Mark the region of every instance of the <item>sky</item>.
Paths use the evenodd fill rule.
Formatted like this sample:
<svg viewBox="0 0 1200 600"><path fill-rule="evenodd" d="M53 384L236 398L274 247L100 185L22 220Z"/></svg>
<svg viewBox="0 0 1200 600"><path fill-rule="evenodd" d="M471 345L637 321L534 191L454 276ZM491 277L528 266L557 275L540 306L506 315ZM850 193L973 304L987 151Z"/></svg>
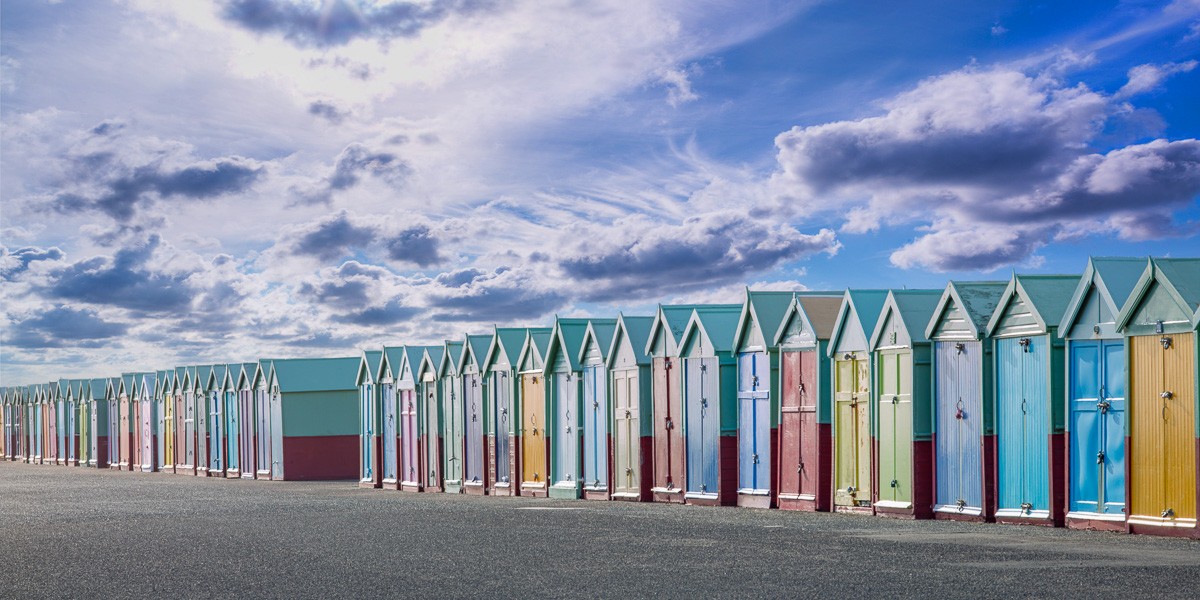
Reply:
<svg viewBox="0 0 1200 600"><path fill-rule="evenodd" d="M348 356L379 345L434 343L500 325L548 326L556 316L651 315L657 303L737 302L751 289L943 288L948 280L1006 280L1014 273L1081 273L1089 256L1200 256L1200 1L946 1L618 0L234 0L175 2L152 0L6 0L0 10L0 385L276 356Z"/></svg>

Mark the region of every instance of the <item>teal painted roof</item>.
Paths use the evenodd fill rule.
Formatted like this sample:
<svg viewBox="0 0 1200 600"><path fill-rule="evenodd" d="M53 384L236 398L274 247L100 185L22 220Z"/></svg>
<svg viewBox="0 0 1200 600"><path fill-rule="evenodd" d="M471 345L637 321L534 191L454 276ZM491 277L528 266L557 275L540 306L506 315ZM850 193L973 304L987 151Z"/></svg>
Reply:
<svg viewBox="0 0 1200 600"><path fill-rule="evenodd" d="M1064 316L1080 280L1080 275L1026 275L1014 274L1005 290L1001 300L988 322L987 333L990 336L1001 321L1014 294L1021 294L1028 303L1035 317L1043 327L1056 329Z"/></svg>
<svg viewBox="0 0 1200 600"><path fill-rule="evenodd" d="M620 314L614 327L613 339L606 360L611 365L612 358L617 352L616 344L620 342L616 333L619 329L628 340L633 350L635 360L638 365L647 365L651 363L651 359L646 350L655 318L651 316L631 316Z"/></svg>
<svg viewBox="0 0 1200 600"><path fill-rule="evenodd" d="M925 329L925 335L927 339L937 330L946 311L952 301L967 318L968 324L972 329L976 338L982 338L986 333L988 323L997 306L1004 295L1008 282L1000 281L949 281L931 318Z"/></svg>
<svg viewBox="0 0 1200 600"><path fill-rule="evenodd" d="M678 345L681 339L694 310L703 305L662 305L661 312L665 320L670 334Z"/></svg>
<svg viewBox="0 0 1200 600"><path fill-rule="evenodd" d="M912 290L907 289L890 291L876 328L872 333L869 344L870 349L879 345L879 338L882 334L882 313L889 309L899 316L899 322L913 343L928 343L929 339L925 333L926 327L933 317L935 311L938 307L943 291L934 289L922 290Z"/></svg>
<svg viewBox="0 0 1200 600"><path fill-rule="evenodd" d="M1200 259L1177 259L1166 258L1162 259L1154 259L1154 265L1169 282L1182 300L1192 312L1193 327L1200 322Z"/></svg>
<svg viewBox="0 0 1200 600"><path fill-rule="evenodd" d="M382 351L383 357L377 375L378 379L381 380L389 376L395 381L399 379L403 365L405 346L385 346Z"/></svg>
<svg viewBox="0 0 1200 600"><path fill-rule="evenodd" d="M696 308L680 341L680 353L691 337L702 331L709 341L713 348L714 354L729 353L733 351L734 334L737 329L742 306L738 304L715 305L701 305Z"/></svg>
<svg viewBox="0 0 1200 600"><path fill-rule="evenodd" d="M360 355L359 360L359 364L356 371L356 386L361 385L367 382L376 382L383 353L381 350L363 350Z"/></svg>
<svg viewBox="0 0 1200 600"><path fill-rule="evenodd" d="M1095 286L1102 300L1108 304L1114 315L1118 314L1128 299L1150 260L1146 258L1091 257L1070 301L1059 325L1059 337L1065 337L1077 318L1093 286Z"/></svg>
<svg viewBox="0 0 1200 600"><path fill-rule="evenodd" d="M206 381L206 387L210 390L222 390L225 386L225 382L228 371L228 365L212 365L210 372L209 377Z"/></svg>
<svg viewBox="0 0 1200 600"><path fill-rule="evenodd" d="M552 337L552 329L540 329L530 329L526 342L523 346L519 360L523 360L524 356L527 351L534 351L545 362ZM518 363L517 368L521 367Z"/></svg>
<svg viewBox="0 0 1200 600"><path fill-rule="evenodd" d="M237 374L235 380L235 387L240 390L253 385L253 380L258 369L258 362L244 362L237 365Z"/></svg>
<svg viewBox="0 0 1200 600"><path fill-rule="evenodd" d="M547 372L552 369L558 353L563 353L566 357L571 371L580 371L582 367L579 360L579 352L587 329L588 319L584 318L557 318L547 352L543 357L545 361L543 368Z"/></svg>
<svg viewBox="0 0 1200 600"><path fill-rule="evenodd" d="M584 360L586 353L585 347L589 339L594 339L599 349L602 362L606 364L616 329L617 320L612 318L604 319L589 319L583 341L577 354L580 362Z"/></svg>
<svg viewBox="0 0 1200 600"><path fill-rule="evenodd" d="M104 378L96 378L90 380L89 385L90 398L93 400L104 400L107 396L107 389L109 384L109 380Z"/></svg>
<svg viewBox="0 0 1200 600"><path fill-rule="evenodd" d="M796 294L788 291L759 291L747 290L739 320L733 339L733 346L735 350L740 347L749 327L756 323L760 334L767 346L775 346L774 336L785 318Z"/></svg>
<svg viewBox="0 0 1200 600"><path fill-rule="evenodd" d="M830 341L828 352L832 353L852 312L856 315L862 328L863 339L870 339L877 325L877 321L882 311L883 305L887 298L888 290L846 290L843 299Z"/></svg>
<svg viewBox="0 0 1200 600"><path fill-rule="evenodd" d="M419 370L426 351L426 347L422 346L407 345L403 347L404 362L396 366L396 377L402 376L404 365L407 365L415 381L417 379Z"/></svg>
<svg viewBox="0 0 1200 600"><path fill-rule="evenodd" d="M481 372L484 366L484 361L487 357L488 351L494 339L495 333L489 334L467 335L465 343L465 350L459 364L460 371L464 367L469 359Z"/></svg>
<svg viewBox="0 0 1200 600"><path fill-rule="evenodd" d="M421 374L427 371L432 373L435 377L438 376L439 367L445 354L445 345L437 346L425 346L422 355L421 363L418 363L418 368L414 370L414 376L419 378Z"/></svg>
<svg viewBox="0 0 1200 600"><path fill-rule="evenodd" d="M528 328L495 328L493 339L481 368L488 369L501 360L507 362L511 367L515 368L519 359L519 355L529 330Z"/></svg>
<svg viewBox="0 0 1200 600"><path fill-rule="evenodd" d="M356 377L361 361L361 357L345 357L341 358L278 359L271 361L274 378L282 394L306 392L357 390Z"/></svg>
<svg viewBox="0 0 1200 600"><path fill-rule="evenodd" d="M451 367L457 368L457 366L460 362L464 343L460 341L453 341L447 340L444 344L444 353L442 359L438 364L437 375L440 378L448 375Z"/></svg>

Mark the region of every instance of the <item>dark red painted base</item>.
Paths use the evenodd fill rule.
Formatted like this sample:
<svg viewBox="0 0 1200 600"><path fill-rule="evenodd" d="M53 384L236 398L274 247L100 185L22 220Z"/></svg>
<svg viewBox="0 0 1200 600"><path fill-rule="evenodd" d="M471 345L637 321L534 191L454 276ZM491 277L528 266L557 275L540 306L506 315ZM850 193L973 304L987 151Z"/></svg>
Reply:
<svg viewBox="0 0 1200 600"><path fill-rule="evenodd" d="M359 435L342 435L340 436L285 436L282 441L283 453L284 479L293 481L302 480L356 480L357 451Z"/></svg>
<svg viewBox="0 0 1200 600"><path fill-rule="evenodd" d="M97 447L96 468L101 469L109 467L108 444L108 436L97 436Z"/></svg>
<svg viewBox="0 0 1200 600"><path fill-rule="evenodd" d="M1068 482L1067 467L1068 463L1066 437L1065 433L1053 433L1049 435L1050 482L1051 520L1056 527L1063 527L1065 522Z"/></svg>
<svg viewBox="0 0 1200 600"><path fill-rule="evenodd" d="M778 507L780 510L799 511L804 511L813 512L818 510L818 503L816 499L810 500L780 497L778 500Z"/></svg>
<svg viewBox="0 0 1200 600"><path fill-rule="evenodd" d="M1200 528L1195 527L1191 528L1157 526L1153 525L1133 524L1129 524L1129 533L1144 535L1150 535L1164 537L1171 537L1200 540Z"/></svg>
<svg viewBox="0 0 1200 600"><path fill-rule="evenodd" d="M982 465L983 505L983 515L985 522L995 522L995 517L997 478L996 446L997 440L995 435L985 435L983 439Z"/></svg>
<svg viewBox="0 0 1200 600"><path fill-rule="evenodd" d="M833 466L832 462L833 454L832 423L818 423L818 460L819 470L815 504L816 511L825 512L831 511L833 504Z"/></svg>
<svg viewBox="0 0 1200 600"><path fill-rule="evenodd" d="M770 464L774 467L779 465L780 457L780 445L778 424L770 428ZM780 482L779 473L777 468L771 468L769 473L770 483L769 508L774 508L778 507L778 492L780 488ZM739 497L739 506L744 506L759 507L749 504L743 505Z"/></svg>
<svg viewBox="0 0 1200 600"><path fill-rule="evenodd" d="M935 503L935 484L934 480L936 468L935 448L933 440L924 441L913 441L913 454L912 517L919 519L930 519L933 515L933 507Z"/></svg>

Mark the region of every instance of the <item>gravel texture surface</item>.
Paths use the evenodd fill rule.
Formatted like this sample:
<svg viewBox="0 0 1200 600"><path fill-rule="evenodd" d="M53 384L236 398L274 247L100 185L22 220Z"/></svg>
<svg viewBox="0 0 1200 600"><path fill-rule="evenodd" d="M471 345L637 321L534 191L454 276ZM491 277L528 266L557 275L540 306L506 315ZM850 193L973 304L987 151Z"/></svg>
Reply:
<svg viewBox="0 0 1200 600"><path fill-rule="evenodd" d="M74 597L458 597L799 597L844 598L877 597L1197 598L1200 594L1200 541L1032 527L890 520L870 517L728 508L406 493L356 488L352 482L296 483L207 479L180 475L124 473L3 462L0 471L0 598Z"/></svg>

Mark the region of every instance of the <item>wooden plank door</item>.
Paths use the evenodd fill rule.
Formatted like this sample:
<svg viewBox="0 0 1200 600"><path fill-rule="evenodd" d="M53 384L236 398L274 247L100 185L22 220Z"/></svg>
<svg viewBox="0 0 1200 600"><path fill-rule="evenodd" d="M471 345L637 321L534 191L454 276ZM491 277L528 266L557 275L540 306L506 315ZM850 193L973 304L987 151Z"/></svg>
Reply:
<svg viewBox="0 0 1200 600"><path fill-rule="evenodd" d="M210 467L209 460L210 435L209 431L210 417L208 408L207 395L202 392L190 392L190 404L193 410L195 427L195 438L194 442L195 452L195 466L197 471L207 472Z"/></svg>
<svg viewBox="0 0 1200 600"><path fill-rule="evenodd" d="M374 388L373 384L365 383L360 386L360 481L366 482L374 480L374 447L375 425Z"/></svg>
<svg viewBox="0 0 1200 600"><path fill-rule="evenodd" d="M780 494L791 497L799 496L804 493L804 479L816 474L806 473L804 455L802 448L805 436L801 411L801 352L793 351L782 351L780 357L780 367L781 377L779 435L780 445L779 476Z"/></svg>
<svg viewBox="0 0 1200 600"><path fill-rule="evenodd" d="M1122 340L1083 340L1071 342L1069 358L1071 369L1068 393L1070 440L1070 511L1120 515L1124 508L1124 438L1125 380L1124 344Z"/></svg>
<svg viewBox="0 0 1200 600"><path fill-rule="evenodd" d="M441 426L440 411L436 390L437 383L433 381L421 383L424 398L423 407L424 445L423 449L424 453L421 469L424 473L426 489L439 489L442 484Z"/></svg>
<svg viewBox="0 0 1200 600"><path fill-rule="evenodd" d="M401 452L399 470L402 482L416 484L420 482L418 419L414 389L401 389L398 396L398 407L400 411L400 438Z"/></svg>
<svg viewBox="0 0 1200 600"><path fill-rule="evenodd" d="M461 484L463 476L463 435L462 408L463 400L460 388L461 381L458 377L451 375L442 378L443 394L443 458L443 479L446 484Z"/></svg>
<svg viewBox="0 0 1200 600"><path fill-rule="evenodd" d="M879 371L880 391L878 395L879 435L879 478L877 482L880 500L898 503L911 503L912 468L912 403L911 386L912 354L908 351L879 353Z"/></svg>
<svg viewBox="0 0 1200 600"><path fill-rule="evenodd" d="M693 493L718 494L719 425L720 411L719 365L716 357L684 359L684 368L686 419L686 444L687 448L686 465L688 491Z"/></svg>
<svg viewBox="0 0 1200 600"><path fill-rule="evenodd" d="M509 483L511 479L511 449L510 445L511 385L508 371L493 371L492 376L492 384L489 389L492 397L492 404L491 413L493 417L492 428L494 432L493 443L494 447L496 483Z"/></svg>
<svg viewBox="0 0 1200 600"><path fill-rule="evenodd" d="M241 436L240 413L238 402L237 393L232 391L224 391L226 431L226 441L225 454L227 463L226 468L227 474L238 474L241 454Z"/></svg>
<svg viewBox="0 0 1200 600"><path fill-rule="evenodd" d="M217 391L206 392L208 411L207 417L209 438L208 439L208 469L210 474L219 473L223 474L225 467L224 453L225 443L224 436L223 400Z"/></svg>
<svg viewBox="0 0 1200 600"><path fill-rule="evenodd" d="M156 403L150 399L143 399L140 404L141 428L141 448L140 453L141 470L145 472L153 471L155 467L155 427L158 420L155 408Z"/></svg>
<svg viewBox="0 0 1200 600"><path fill-rule="evenodd" d="M613 472L615 493L640 494L640 435L638 397L639 388L637 368L613 371L614 457Z"/></svg>
<svg viewBox="0 0 1200 600"><path fill-rule="evenodd" d="M578 446L579 434L577 420L578 416L577 407L578 403L577 384L573 373L569 372L554 374L555 427L550 437L555 454L552 464L555 473L554 484L575 484L578 478Z"/></svg>
<svg viewBox="0 0 1200 600"><path fill-rule="evenodd" d="M484 465L484 426L483 383L480 374L472 373L463 377L465 410L463 417L463 426L465 434L464 447L465 447L464 460L465 473L464 478L467 483L485 484Z"/></svg>
<svg viewBox="0 0 1200 600"><path fill-rule="evenodd" d="M608 473L608 397L606 369L600 365L592 365L584 368L583 374L584 394L583 404L584 420L583 442L584 446L583 467L582 475L585 486L594 489L607 489Z"/></svg>
<svg viewBox="0 0 1200 600"><path fill-rule="evenodd" d="M240 441L240 473L242 478L255 478L257 469L256 458L256 447L257 443L256 436L254 399L252 390L242 390L238 392L239 402L239 419L241 428Z"/></svg>
<svg viewBox="0 0 1200 600"><path fill-rule="evenodd" d="M1130 336L1131 407L1129 416L1131 429L1129 453L1130 459L1130 511L1133 516L1172 523L1196 519L1196 468L1194 442L1195 400L1194 396L1195 350L1191 334Z"/></svg>
<svg viewBox="0 0 1200 600"><path fill-rule="evenodd" d="M737 371L738 385L738 456L739 490L747 492L770 493L770 424L769 401L770 371L769 358L766 352L744 352L739 354Z"/></svg>
<svg viewBox="0 0 1200 600"><path fill-rule="evenodd" d="M835 433L837 440L835 459L837 463L835 470L838 479L834 502L839 505L854 506L869 504L871 496L871 474L870 401L871 395L869 362L852 356L851 358L835 361Z"/></svg>
<svg viewBox="0 0 1200 600"><path fill-rule="evenodd" d="M271 416L270 397L264 389L256 389L254 393L256 416L257 472L258 477L267 477L271 475L273 459L272 454L273 447L271 429Z"/></svg>
<svg viewBox="0 0 1200 600"><path fill-rule="evenodd" d="M522 428L522 476L524 485L543 486L547 477L546 460L545 426L544 379L536 374L522 374L521 378Z"/></svg>
<svg viewBox="0 0 1200 600"><path fill-rule="evenodd" d="M382 390L383 432L381 466L383 471L382 475L383 479L392 482L398 481L399 469L398 444L398 431L399 421L397 411L397 400L394 383L385 383Z"/></svg>
<svg viewBox="0 0 1200 600"><path fill-rule="evenodd" d="M652 368L654 413L654 487L666 490L677 490L684 488L685 472L684 466L686 451L682 433L684 425L682 406L682 382L680 364L681 358L653 358Z"/></svg>
<svg viewBox="0 0 1200 600"><path fill-rule="evenodd" d="M118 467L122 469L128 469L131 464L132 449L131 447L133 427L131 417L131 402L127 399L118 401L118 429L117 444Z"/></svg>
<svg viewBox="0 0 1200 600"><path fill-rule="evenodd" d="M268 395L269 409L269 427L270 451L268 456L270 473L271 478L275 480L283 480L285 476L284 467L282 413L282 398L280 392L276 391Z"/></svg>

